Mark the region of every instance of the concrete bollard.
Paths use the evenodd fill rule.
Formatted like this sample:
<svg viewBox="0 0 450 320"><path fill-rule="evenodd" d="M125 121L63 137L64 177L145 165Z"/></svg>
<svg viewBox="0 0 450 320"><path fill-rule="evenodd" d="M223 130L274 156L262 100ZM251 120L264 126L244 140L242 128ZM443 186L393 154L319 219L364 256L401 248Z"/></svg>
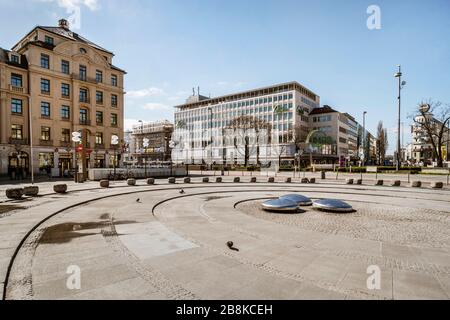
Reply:
<svg viewBox="0 0 450 320"><path fill-rule="evenodd" d="M110 183L109 180L101 180L100 183L100 187L105 188L109 188Z"/></svg>
<svg viewBox="0 0 450 320"><path fill-rule="evenodd" d="M240 181L240 177L235 177L233 181L235 182L233 183L239 183Z"/></svg>
<svg viewBox="0 0 450 320"><path fill-rule="evenodd" d="M325 171L321 171L321 177L322 181L324 179L326 179L326 175Z"/></svg>
<svg viewBox="0 0 450 320"><path fill-rule="evenodd" d="M216 183L222 183L222 177L217 177L216 179Z"/></svg>
<svg viewBox="0 0 450 320"><path fill-rule="evenodd" d="M38 195L39 191L39 187L37 186L28 186L23 188L23 194L26 196L36 197Z"/></svg>
<svg viewBox="0 0 450 320"><path fill-rule="evenodd" d="M274 183L275 182L275 178L273 177L269 177L267 182L270 183Z"/></svg>
<svg viewBox="0 0 450 320"><path fill-rule="evenodd" d="M412 181L410 185L412 187L416 188L420 188L422 184L421 181Z"/></svg>
<svg viewBox="0 0 450 320"><path fill-rule="evenodd" d="M315 184L316 182L316 178L310 178L309 181L310 184Z"/></svg>
<svg viewBox="0 0 450 320"><path fill-rule="evenodd" d="M251 177L250 182L252 183L256 183L257 182L257 178L255 177Z"/></svg>
<svg viewBox="0 0 450 320"><path fill-rule="evenodd" d="M59 185L54 185L53 188L54 192L59 193L66 193L67 191L67 185L65 184L57 184Z"/></svg>
<svg viewBox="0 0 450 320"><path fill-rule="evenodd" d="M361 179L357 179L356 181L356 185L362 185L363 180Z"/></svg>
<svg viewBox="0 0 450 320"><path fill-rule="evenodd" d="M168 179L168 183L171 184L175 184L176 182L176 178L174 177L169 177Z"/></svg>
<svg viewBox="0 0 450 320"><path fill-rule="evenodd" d="M309 183L309 182L308 178L302 178L301 181L302 184Z"/></svg>
<svg viewBox="0 0 450 320"><path fill-rule="evenodd" d="M391 186L396 187L401 186L401 181L399 180L395 180L391 182Z"/></svg>
<svg viewBox="0 0 450 320"><path fill-rule="evenodd" d="M287 177L285 180L285 183L291 183L292 181L291 177Z"/></svg>
<svg viewBox="0 0 450 320"><path fill-rule="evenodd" d="M202 179L203 183L209 183L209 178L207 177L205 177Z"/></svg>
<svg viewBox="0 0 450 320"><path fill-rule="evenodd" d="M22 198L24 190L21 188L13 188L11 189L7 189L6 192L6 197L9 199L18 200Z"/></svg>
<svg viewBox="0 0 450 320"><path fill-rule="evenodd" d="M185 181L183 182L187 184L191 183L191 181L190 177L185 177L183 181Z"/></svg>
<svg viewBox="0 0 450 320"><path fill-rule="evenodd" d="M379 179L375 181L375 185L378 186L382 186L384 183L384 181Z"/></svg>
<svg viewBox="0 0 450 320"><path fill-rule="evenodd" d="M349 178L347 179L346 180L346 184L349 185L353 185L354 181L354 179Z"/></svg>
<svg viewBox="0 0 450 320"><path fill-rule="evenodd" d="M442 189L444 184L442 183L444 182L432 182L431 184L431 188L436 189Z"/></svg>
<svg viewBox="0 0 450 320"><path fill-rule="evenodd" d="M150 185L154 185L155 183L155 179L153 178L148 178L147 180L147 184Z"/></svg>
<svg viewBox="0 0 450 320"><path fill-rule="evenodd" d="M128 179L127 180L127 185L131 186L135 186L136 184L136 179L132 178Z"/></svg>

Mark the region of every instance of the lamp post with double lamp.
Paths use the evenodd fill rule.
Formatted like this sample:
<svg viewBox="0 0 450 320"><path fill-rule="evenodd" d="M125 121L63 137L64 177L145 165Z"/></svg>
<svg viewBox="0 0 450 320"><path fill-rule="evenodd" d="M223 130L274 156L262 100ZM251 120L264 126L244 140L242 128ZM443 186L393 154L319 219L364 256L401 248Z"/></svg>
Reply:
<svg viewBox="0 0 450 320"><path fill-rule="evenodd" d="M402 74L401 69L401 65L398 65L398 72L393 76L398 79L398 113L397 144L396 166L396 169L398 172L401 166L401 91L406 84L406 82L401 80Z"/></svg>

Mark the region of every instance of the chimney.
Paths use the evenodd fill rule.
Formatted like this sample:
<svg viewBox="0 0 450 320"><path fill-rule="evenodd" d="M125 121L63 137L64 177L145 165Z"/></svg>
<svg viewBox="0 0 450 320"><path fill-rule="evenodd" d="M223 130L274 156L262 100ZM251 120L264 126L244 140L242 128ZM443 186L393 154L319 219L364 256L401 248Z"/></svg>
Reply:
<svg viewBox="0 0 450 320"><path fill-rule="evenodd" d="M59 27L65 29L65 30L69 30L69 22L65 19L60 19L59 22Z"/></svg>

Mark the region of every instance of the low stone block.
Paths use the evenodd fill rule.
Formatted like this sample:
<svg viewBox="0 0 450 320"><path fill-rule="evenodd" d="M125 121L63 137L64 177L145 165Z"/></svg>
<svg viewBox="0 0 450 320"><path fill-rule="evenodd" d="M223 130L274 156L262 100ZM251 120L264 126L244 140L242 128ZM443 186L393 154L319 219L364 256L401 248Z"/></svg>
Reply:
<svg viewBox="0 0 450 320"><path fill-rule="evenodd" d="M431 188L436 189L442 189L444 185L443 182L432 182L431 184Z"/></svg>
<svg viewBox="0 0 450 320"><path fill-rule="evenodd" d="M127 179L127 184L130 186L135 186L136 184L136 180L133 178L129 178L131 179Z"/></svg>
<svg viewBox="0 0 450 320"><path fill-rule="evenodd" d="M222 183L222 177L217 177L216 179L216 183Z"/></svg>
<svg viewBox="0 0 450 320"><path fill-rule="evenodd" d="M202 179L203 183L208 183L209 182L209 178L207 177L205 177Z"/></svg>
<svg viewBox="0 0 450 320"><path fill-rule="evenodd" d="M155 179L153 178L148 178L147 180L147 184L150 185L154 185L155 183Z"/></svg>
<svg viewBox="0 0 450 320"><path fill-rule="evenodd" d="M23 188L23 193L25 196L36 197L38 195L39 191L39 187L37 186L28 186Z"/></svg>
<svg viewBox="0 0 450 320"><path fill-rule="evenodd" d="M422 185L421 181L412 181L410 185L412 187L416 188L420 188Z"/></svg>
<svg viewBox="0 0 450 320"><path fill-rule="evenodd" d="M354 181L354 179L346 179L346 184L349 185L353 185Z"/></svg>
<svg viewBox="0 0 450 320"><path fill-rule="evenodd" d="M309 183L314 184L316 183L316 178L310 178L309 181Z"/></svg>
<svg viewBox="0 0 450 320"><path fill-rule="evenodd" d="M361 179L357 179L356 181L356 185L362 185L363 180Z"/></svg>
<svg viewBox="0 0 450 320"><path fill-rule="evenodd" d="M100 183L100 187L105 188L109 188L110 183L109 180L101 180Z"/></svg>
<svg viewBox="0 0 450 320"><path fill-rule="evenodd" d="M301 180L301 184L302 183L304 184L309 183L309 179L307 178L302 178Z"/></svg>
<svg viewBox="0 0 450 320"><path fill-rule="evenodd" d="M65 184L57 184L59 185L54 185L53 188L54 192L59 193L66 193L67 191L67 185Z"/></svg>
<svg viewBox="0 0 450 320"><path fill-rule="evenodd" d="M11 189L7 189L6 192L6 197L9 199L17 200L22 198L24 190L21 188L13 188Z"/></svg>
<svg viewBox="0 0 450 320"><path fill-rule="evenodd" d="M176 178L174 177L169 177L168 179L168 183L171 184L175 184L176 182Z"/></svg>
<svg viewBox="0 0 450 320"><path fill-rule="evenodd" d="M188 184L192 182L191 181L190 177L185 177L184 179L184 183Z"/></svg>
<svg viewBox="0 0 450 320"><path fill-rule="evenodd" d="M391 182L391 186L392 186L396 187L401 186L401 181L399 180L395 180Z"/></svg>
<svg viewBox="0 0 450 320"><path fill-rule="evenodd" d="M251 177L250 182L252 183L256 183L257 182L257 178L255 177Z"/></svg>
<svg viewBox="0 0 450 320"><path fill-rule="evenodd" d="M269 183L274 183L275 182L275 178L273 177L269 177L267 181Z"/></svg>
<svg viewBox="0 0 450 320"><path fill-rule="evenodd" d="M379 179L380 180L376 180L375 183L376 186L382 186L384 183L384 181Z"/></svg>
<svg viewBox="0 0 450 320"><path fill-rule="evenodd" d="M285 180L285 183L291 183L292 181L291 177L287 177Z"/></svg>
<svg viewBox="0 0 450 320"><path fill-rule="evenodd" d="M234 179L234 183L239 183L240 181L240 177L235 177Z"/></svg>

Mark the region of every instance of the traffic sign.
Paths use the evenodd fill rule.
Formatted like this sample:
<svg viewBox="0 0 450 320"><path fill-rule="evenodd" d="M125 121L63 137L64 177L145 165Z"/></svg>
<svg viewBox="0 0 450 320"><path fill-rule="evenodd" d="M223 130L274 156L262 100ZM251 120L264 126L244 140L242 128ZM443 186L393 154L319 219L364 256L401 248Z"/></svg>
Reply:
<svg viewBox="0 0 450 320"><path fill-rule="evenodd" d="M119 137L116 135L112 135L111 138L111 143L112 145L116 145L119 144Z"/></svg>
<svg viewBox="0 0 450 320"><path fill-rule="evenodd" d="M78 132L72 132L72 141L77 143L81 142L82 135L81 132L77 131Z"/></svg>

